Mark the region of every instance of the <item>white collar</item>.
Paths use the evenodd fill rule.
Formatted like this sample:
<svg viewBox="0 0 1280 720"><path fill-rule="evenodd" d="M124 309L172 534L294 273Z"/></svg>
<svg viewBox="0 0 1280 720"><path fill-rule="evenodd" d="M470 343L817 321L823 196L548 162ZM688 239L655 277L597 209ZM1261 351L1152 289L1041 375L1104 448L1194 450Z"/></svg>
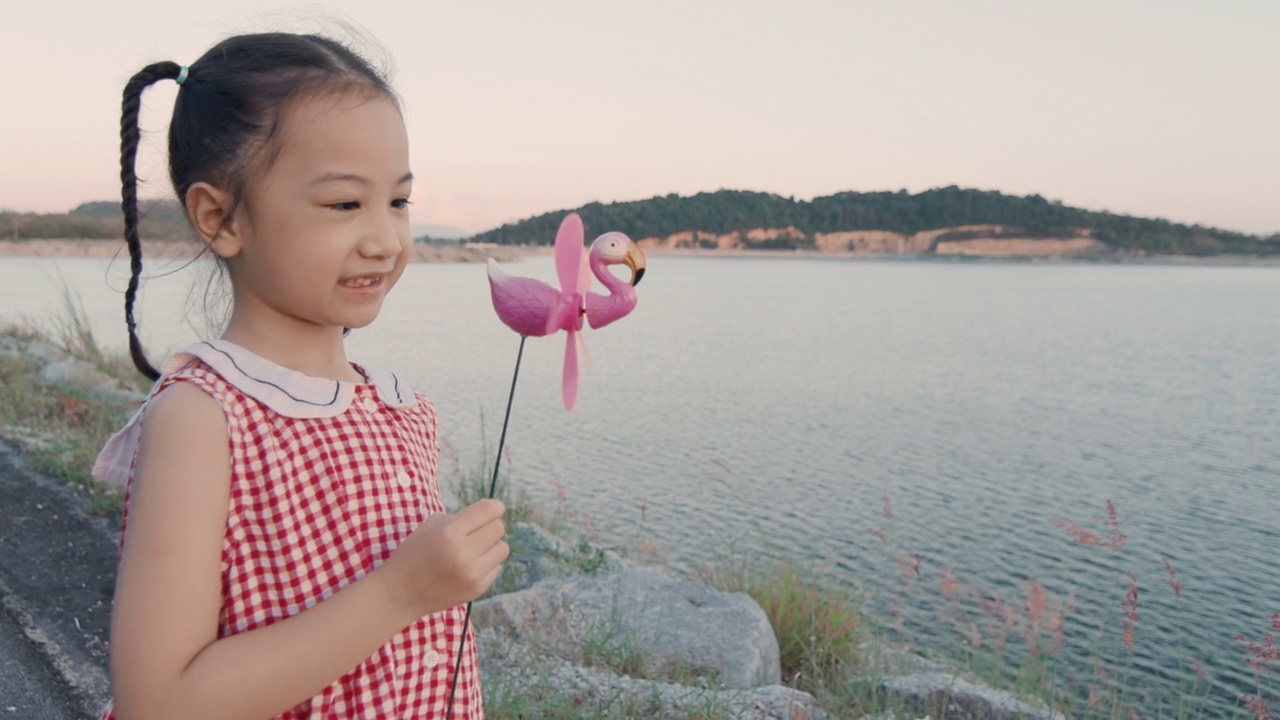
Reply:
<svg viewBox="0 0 1280 720"><path fill-rule="evenodd" d="M354 398L358 383L311 376L282 366L226 340L212 340L194 344L178 352L167 361L164 372L170 375L188 364L192 358L197 358L209 366L228 382L282 416L300 419L335 417L346 411ZM417 403L412 387L390 371L355 366L375 389L380 400L389 407L400 409L413 407Z"/></svg>

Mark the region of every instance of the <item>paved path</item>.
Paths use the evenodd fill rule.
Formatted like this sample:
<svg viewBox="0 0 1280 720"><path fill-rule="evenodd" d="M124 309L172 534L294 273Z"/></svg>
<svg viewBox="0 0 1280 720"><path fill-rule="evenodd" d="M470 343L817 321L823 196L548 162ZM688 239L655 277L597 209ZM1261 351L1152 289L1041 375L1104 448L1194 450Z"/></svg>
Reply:
<svg viewBox="0 0 1280 720"><path fill-rule="evenodd" d="M28 638L21 623L4 610L0 608L0 718L28 718L57 720L80 717L83 709L78 706L73 693L36 643Z"/></svg>
<svg viewBox="0 0 1280 720"><path fill-rule="evenodd" d="M84 513L84 500L66 483L31 470L13 445L0 440L0 719L62 720L97 717L109 694L107 670L107 641L115 574L117 530L114 521Z"/></svg>

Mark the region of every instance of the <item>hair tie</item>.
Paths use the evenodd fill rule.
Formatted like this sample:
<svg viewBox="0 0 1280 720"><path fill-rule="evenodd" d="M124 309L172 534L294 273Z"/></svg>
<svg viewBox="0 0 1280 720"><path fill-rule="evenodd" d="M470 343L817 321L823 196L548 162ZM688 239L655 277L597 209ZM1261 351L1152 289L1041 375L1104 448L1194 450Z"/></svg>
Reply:
<svg viewBox="0 0 1280 720"><path fill-rule="evenodd" d="M178 76L176 78L176 82L179 86L183 85L188 77L189 71L189 66L181 66Z"/></svg>

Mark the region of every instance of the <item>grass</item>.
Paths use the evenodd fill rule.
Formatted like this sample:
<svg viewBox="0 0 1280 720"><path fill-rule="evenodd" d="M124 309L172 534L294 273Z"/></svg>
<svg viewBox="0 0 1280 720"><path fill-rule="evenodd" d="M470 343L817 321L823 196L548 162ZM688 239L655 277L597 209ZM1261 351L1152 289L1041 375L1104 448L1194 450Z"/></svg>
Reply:
<svg viewBox="0 0 1280 720"><path fill-rule="evenodd" d="M43 364L35 355L55 355L79 360L116 382L119 390L132 389L142 392L147 380L137 373L124 355L104 352L93 336L82 304L64 285L64 314L53 322L48 332L29 325L13 325L0 330L0 346L7 350L0 354L0 435L22 447L35 469L68 480L87 494L90 511L120 515L124 495L119 489L96 482L90 475L91 465L108 438L122 427L137 405L124 392L108 393L73 382L43 382L39 376Z"/></svg>
<svg viewBox="0 0 1280 720"><path fill-rule="evenodd" d="M864 612L862 596L848 591L832 583L815 563L773 560L761 567L741 556L729 555L720 559L704 570L703 577L714 588L727 592L746 592L759 604L769 618L778 639L783 678L802 690L811 691L833 683L862 664L859 648L869 639L872 622Z"/></svg>
<svg viewBox="0 0 1280 720"><path fill-rule="evenodd" d="M738 553L729 553L702 569L701 576L710 585L724 592L746 592L761 606L774 629L778 643L784 684L814 695L829 711L843 717L902 709L883 698L873 672L878 662L873 619L866 613L864 596L836 585L816 562L775 559L762 563Z"/></svg>

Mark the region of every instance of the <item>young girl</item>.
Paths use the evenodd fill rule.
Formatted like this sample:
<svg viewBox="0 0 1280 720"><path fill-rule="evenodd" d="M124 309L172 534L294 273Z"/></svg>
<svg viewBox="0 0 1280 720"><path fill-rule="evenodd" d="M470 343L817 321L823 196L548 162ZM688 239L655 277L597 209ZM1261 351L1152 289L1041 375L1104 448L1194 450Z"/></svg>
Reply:
<svg viewBox="0 0 1280 720"><path fill-rule="evenodd" d="M434 407L395 374L349 363L342 346L345 329L369 325L404 268L411 244L407 206L411 187L406 132L397 100L383 77L343 45L317 36L262 34L228 38L187 68L166 61L145 67L125 86L122 125L123 204L133 273L125 300L131 352L140 370L158 381L136 416L105 448L94 469L99 478L128 484L127 506L113 619L111 657L114 699L104 718L444 718L456 665L460 672L452 718L481 718L479 677L471 638L459 666L454 656L464 621L460 607L492 585L507 555L500 502L483 500L453 515L445 514L435 473L439 450ZM180 84L169 136L170 178L195 230L229 275L234 305L223 337L181 351L159 375L147 361L137 337L133 309L140 266L135 173L140 98L145 87L166 79Z"/></svg>

